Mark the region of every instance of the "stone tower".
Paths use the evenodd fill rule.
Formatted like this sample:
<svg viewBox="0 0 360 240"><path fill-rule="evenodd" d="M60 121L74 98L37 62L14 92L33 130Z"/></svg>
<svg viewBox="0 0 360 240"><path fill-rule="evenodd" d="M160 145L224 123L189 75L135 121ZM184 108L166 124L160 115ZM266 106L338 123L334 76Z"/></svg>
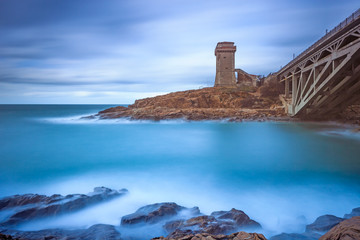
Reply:
<svg viewBox="0 0 360 240"><path fill-rule="evenodd" d="M235 71L235 56L234 56L236 49L236 45L235 47L234 42L219 42L216 47L215 51L216 61L216 71L215 86L235 86L236 84Z"/></svg>

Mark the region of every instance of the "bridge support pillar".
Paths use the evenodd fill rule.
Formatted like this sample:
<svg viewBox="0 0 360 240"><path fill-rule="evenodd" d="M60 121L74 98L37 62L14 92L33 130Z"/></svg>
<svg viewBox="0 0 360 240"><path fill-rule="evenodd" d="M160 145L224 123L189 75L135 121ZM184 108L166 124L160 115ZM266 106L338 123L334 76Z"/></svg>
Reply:
<svg viewBox="0 0 360 240"><path fill-rule="evenodd" d="M285 80L285 98L289 98L289 80L287 80L289 79Z"/></svg>
<svg viewBox="0 0 360 240"><path fill-rule="evenodd" d="M296 104L297 87L297 79L295 78L295 74L293 74L292 79L292 105L295 106Z"/></svg>

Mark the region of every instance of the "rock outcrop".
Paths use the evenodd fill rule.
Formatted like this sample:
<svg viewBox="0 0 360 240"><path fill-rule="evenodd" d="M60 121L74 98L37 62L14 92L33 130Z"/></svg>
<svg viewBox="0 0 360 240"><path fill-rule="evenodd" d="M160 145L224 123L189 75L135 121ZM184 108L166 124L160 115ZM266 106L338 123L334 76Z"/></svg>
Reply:
<svg viewBox="0 0 360 240"><path fill-rule="evenodd" d="M98 113L96 116L105 119L122 118L155 120L170 119L203 120L210 120L229 119L233 121L240 121L244 119L256 119L279 118L286 116L283 108L279 99L270 97L261 97L260 94L247 90L235 87L214 87L210 88L205 88L197 90L182 91L154 97L136 100L134 104L124 107L120 106L107 109Z"/></svg>
<svg viewBox="0 0 360 240"><path fill-rule="evenodd" d="M165 231L168 235L167 238L181 238L188 235L203 234L205 233L214 235L223 234L227 234L235 232L238 230L261 228L261 225L252 219L242 211L234 209L227 211L220 211L214 212L210 215L205 215L201 214L199 208L196 207L192 208L186 208L175 203L157 203L155 204L147 205L137 210L135 213L124 216L121 220L121 224L123 227L139 225L153 224L162 223Z"/></svg>
<svg viewBox="0 0 360 240"><path fill-rule="evenodd" d="M96 187L93 192L86 195L84 194L73 194L65 196L55 194L57 195L48 196L35 194L13 195L15 196L6 197L0 200L0 211L4 217L0 226L3 227L10 227L31 220L47 217L52 217L67 213L78 211L92 205L106 201L123 195L127 193L126 188L118 191L103 187Z"/></svg>
<svg viewBox="0 0 360 240"><path fill-rule="evenodd" d="M210 216L204 215L196 217L191 218L187 220L178 220L169 222L164 225L164 227L167 232L171 232L168 237L173 238L181 236L185 236L189 234L204 233L216 235L219 234L227 234L235 231L239 229L248 229L261 228L261 225L255 221L249 218L243 211L237 210L233 208L229 211L223 211L213 212Z"/></svg>
<svg viewBox="0 0 360 240"><path fill-rule="evenodd" d="M335 119L339 121L343 121L349 123L357 124L360 125L360 100L354 103L354 104L347 107L341 112L336 115L338 116L335 116Z"/></svg>
<svg viewBox="0 0 360 240"><path fill-rule="evenodd" d="M324 215L319 217L313 223L306 226L306 232L325 232L329 230L333 227L345 219L341 218L340 218L333 215Z"/></svg>
<svg viewBox="0 0 360 240"><path fill-rule="evenodd" d="M197 207L191 208L187 208L180 206L175 203L156 203L139 208L135 213L127 215L122 217L121 221L121 225L146 224L153 224L162 221L166 220L179 214L184 211L188 214L192 216L201 214Z"/></svg>
<svg viewBox="0 0 360 240"><path fill-rule="evenodd" d="M343 221L334 227L328 232L321 237L320 236L319 240L359 240L360 238L360 217L356 216L351 218L344 221Z"/></svg>

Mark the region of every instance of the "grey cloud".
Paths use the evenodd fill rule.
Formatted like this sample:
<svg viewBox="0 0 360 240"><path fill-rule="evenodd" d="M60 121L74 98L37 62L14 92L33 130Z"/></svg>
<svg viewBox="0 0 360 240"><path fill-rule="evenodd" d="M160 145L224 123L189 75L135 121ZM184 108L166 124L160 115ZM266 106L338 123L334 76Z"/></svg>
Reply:
<svg viewBox="0 0 360 240"><path fill-rule="evenodd" d="M45 92L68 91L88 88L95 92L99 89L113 89L117 91L140 92L174 91L188 87L211 86L214 80L215 62L213 51L217 41L230 40L238 45L237 65L254 74L264 74L277 70L280 65L286 64L293 52L297 54L318 38L316 34L323 33L328 26L334 25L343 19L345 13L350 15L349 9L358 5L357 0L350 0L345 4L336 0L323 1L297 0L293 1L277 0L273 1L259 0L247 1L225 0L220 3L218 0L197 1L187 0L128 0L25 0L0 0L0 83L4 85L13 85L26 91L40 89Z"/></svg>
<svg viewBox="0 0 360 240"><path fill-rule="evenodd" d="M112 80L100 81L90 81L86 80L87 76L76 76L70 80L66 81L67 80L59 80L49 79L30 78L15 76L3 75L2 77L0 74L0 83L23 84L39 85L58 86L68 86L101 85L131 85L142 84L146 83L144 81L124 80L116 80L110 81ZM82 80L76 80L78 79L84 79Z"/></svg>

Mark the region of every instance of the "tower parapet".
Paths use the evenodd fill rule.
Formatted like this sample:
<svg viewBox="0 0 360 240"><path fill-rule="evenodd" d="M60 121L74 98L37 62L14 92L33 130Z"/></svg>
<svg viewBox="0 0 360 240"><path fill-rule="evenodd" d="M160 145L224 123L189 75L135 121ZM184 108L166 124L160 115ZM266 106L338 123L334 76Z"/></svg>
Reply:
<svg viewBox="0 0 360 240"><path fill-rule="evenodd" d="M233 42L219 42L216 47L215 49L216 63L216 71L215 86L235 86L236 84L235 69L235 57L234 55L236 51L236 47Z"/></svg>

